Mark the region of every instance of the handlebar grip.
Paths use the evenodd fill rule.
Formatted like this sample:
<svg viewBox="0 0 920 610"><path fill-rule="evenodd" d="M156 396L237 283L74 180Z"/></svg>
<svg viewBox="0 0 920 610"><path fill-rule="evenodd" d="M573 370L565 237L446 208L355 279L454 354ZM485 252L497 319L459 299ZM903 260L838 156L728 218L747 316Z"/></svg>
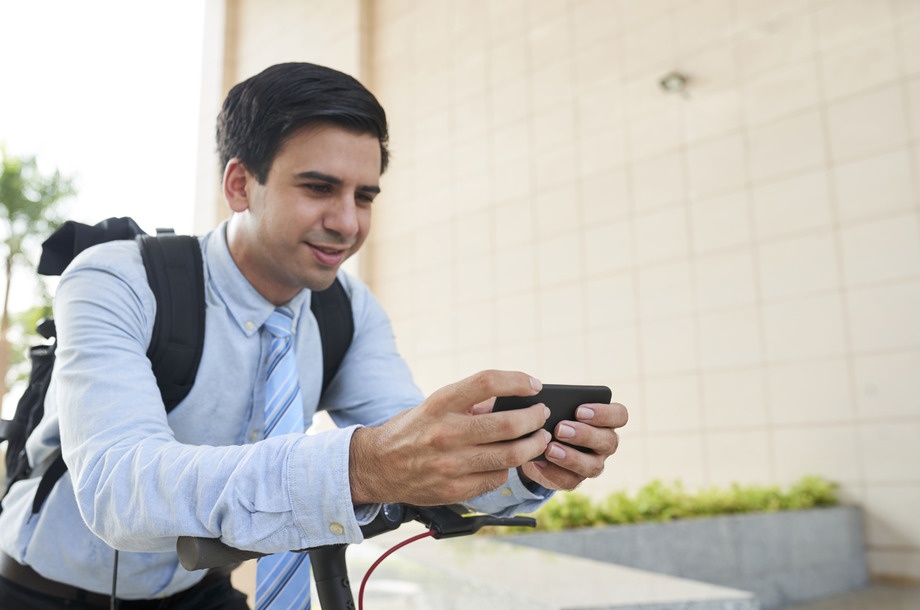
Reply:
<svg viewBox="0 0 920 610"><path fill-rule="evenodd" d="M218 539L182 536L177 539L177 551L180 563L188 571L214 568L242 562L251 559L262 557L265 553L243 550L226 545Z"/></svg>

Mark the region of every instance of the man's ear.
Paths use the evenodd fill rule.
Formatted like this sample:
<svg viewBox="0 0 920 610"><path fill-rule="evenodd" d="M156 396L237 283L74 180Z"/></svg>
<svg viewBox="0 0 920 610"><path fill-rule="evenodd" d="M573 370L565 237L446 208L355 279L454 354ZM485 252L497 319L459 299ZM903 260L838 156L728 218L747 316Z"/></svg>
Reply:
<svg viewBox="0 0 920 610"><path fill-rule="evenodd" d="M227 164L224 171L223 180L223 191L226 201L233 212L243 212L249 208L250 199L249 201L251 183L255 180L254 176L250 174L244 164L237 158L232 158Z"/></svg>

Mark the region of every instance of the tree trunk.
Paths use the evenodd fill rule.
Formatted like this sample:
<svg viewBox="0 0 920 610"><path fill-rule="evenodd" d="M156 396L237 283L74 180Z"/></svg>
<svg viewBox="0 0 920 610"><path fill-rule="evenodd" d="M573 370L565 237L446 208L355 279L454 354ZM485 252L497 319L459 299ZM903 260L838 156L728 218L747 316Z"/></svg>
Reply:
<svg viewBox="0 0 920 610"><path fill-rule="evenodd" d="M10 362L10 345L8 336L9 324L9 306L13 261L13 257L10 253L5 260L5 288L3 300L2 313L0 316L0 403L6 395L8 389L6 380Z"/></svg>

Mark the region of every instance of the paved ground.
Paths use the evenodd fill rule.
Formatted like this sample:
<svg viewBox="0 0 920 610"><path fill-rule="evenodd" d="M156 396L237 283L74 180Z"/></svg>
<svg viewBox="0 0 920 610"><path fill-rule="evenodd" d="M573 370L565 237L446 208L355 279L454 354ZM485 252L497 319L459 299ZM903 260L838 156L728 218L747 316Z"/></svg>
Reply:
<svg viewBox="0 0 920 610"><path fill-rule="evenodd" d="M862 590L809 603L786 608L785 610L920 610L920 586L908 587L900 587L880 585L874 585Z"/></svg>

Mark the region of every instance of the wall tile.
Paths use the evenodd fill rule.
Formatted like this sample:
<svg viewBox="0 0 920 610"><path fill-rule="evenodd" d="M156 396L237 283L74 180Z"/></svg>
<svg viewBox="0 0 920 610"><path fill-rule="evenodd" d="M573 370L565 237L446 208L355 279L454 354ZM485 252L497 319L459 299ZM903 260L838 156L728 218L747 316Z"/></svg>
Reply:
<svg viewBox="0 0 920 610"><path fill-rule="evenodd" d="M586 336L587 348L587 368L572 379L585 379L584 383L589 383L586 374L593 380L602 380L597 383L609 384L616 380L637 378L638 372L638 339L635 327L627 326L616 328L609 328L588 332ZM615 397L614 400L622 400Z"/></svg>
<svg viewBox="0 0 920 610"><path fill-rule="evenodd" d="M768 361L777 363L784 362L794 362L819 358L833 357L845 352L846 347L844 322L841 298L838 294L808 297L765 304L763 312L765 345Z"/></svg>
<svg viewBox="0 0 920 610"><path fill-rule="evenodd" d="M642 213L681 202L685 196L686 190L686 180L684 168L684 160L681 153L677 152L661 156L657 158L631 164L631 173L633 193L637 212Z"/></svg>
<svg viewBox="0 0 920 610"><path fill-rule="evenodd" d="M836 166L834 170L834 180L839 218L844 222L888 214L892 212L907 210L916 205L918 198L912 175L910 152L908 148L898 150L850 163Z"/></svg>
<svg viewBox="0 0 920 610"><path fill-rule="evenodd" d="M702 378L703 411L707 429L714 430L745 428L764 428L768 423L765 369L758 367L717 370L703 370Z"/></svg>
<svg viewBox="0 0 920 610"><path fill-rule="evenodd" d="M536 191L568 184L574 184L578 178L576 151L574 142L545 151L543 154L532 156L532 173L533 185ZM575 191L573 187L573 195Z"/></svg>
<svg viewBox="0 0 920 610"><path fill-rule="evenodd" d="M769 433L765 430L734 430L722 432L708 432L705 437L704 450L709 484L725 488L734 483L749 485L754 484L765 485L773 483L771 446Z"/></svg>
<svg viewBox="0 0 920 610"><path fill-rule="evenodd" d="M529 92L529 80L525 78L511 79L509 78L493 85L490 91L489 102L489 107L491 115L491 123L493 127L505 126L511 123L525 119L529 114L531 107L531 102Z"/></svg>
<svg viewBox="0 0 920 610"><path fill-rule="evenodd" d="M604 45L607 41L618 38L610 35L618 31L620 24L620 17L617 4L606 0L585 0L571 5L571 14L574 43L579 50L591 46ZM592 67L595 71L602 63Z"/></svg>
<svg viewBox="0 0 920 610"><path fill-rule="evenodd" d="M700 359L702 367L709 369L752 366L762 362L762 346L757 311L753 308L743 308L734 310L720 311L699 315L700 335Z"/></svg>
<svg viewBox="0 0 920 610"><path fill-rule="evenodd" d="M816 63L812 60L807 59L780 67L761 74L752 75L743 89L743 95L746 123L755 126L800 112L816 108L819 102L818 91L818 76Z"/></svg>
<svg viewBox="0 0 920 610"><path fill-rule="evenodd" d="M639 309L641 318L647 320L671 316L688 315L693 311L694 299L690 264L686 261L679 262L638 270Z"/></svg>
<svg viewBox="0 0 920 610"><path fill-rule="evenodd" d="M672 105L664 108L662 112L636 119L627 124L630 154L634 160L643 160L673 151L682 145L684 140L684 121L680 107Z"/></svg>
<svg viewBox="0 0 920 610"><path fill-rule="evenodd" d="M569 145L575 129L575 118L574 105L565 103L537 112L532 119L530 128L533 135L533 144L528 151L528 154L539 155L545 151L561 146Z"/></svg>
<svg viewBox="0 0 920 610"><path fill-rule="evenodd" d="M541 239L561 233L575 231L582 225L578 193L571 183L562 186L538 191L534 201L536 210L535 214L537 226L537 237Z"/></svg>
<svg viewBox="0 0 920 610"><path fill-rule="evenodd" d="M890 28L892 24L892 16L886 3L877 4L865 2L861 0L835 0L815 9L815 21L819 50L828 51L853 42L868 35Z"/></svg>
<svg viewBox="0 0 920 610"><path fill-rule="evenodd" d="M756 182L806 170L813 170L825 163L824 133L819 114L815 112L805 112L748 131L751 179Z"/></svg>
<svg viewBox="0 0 920 610"><path fill-rule="evenodd" d="M647 436L646 443L648 455L648 474L651 479L658 479L667 483L681 481L686 489L696 489L706 484L706 478L704 460L704 437L700 434L683 433L662 433Z"/></svg>
<svg viewBox="0 0 920 610"><path fill-rule="evenodd" d="M637 254L637 264L644 265L650 263L665 261L684 256L688 253L686 212L682 206L638 217L635 221L635 234Z"/></svg>
<svg viewBox="0 0 920 610"><path fill-rule="evenodd" d="M841 238L845 276L848 285L856 286L888 280L903 279L911 279L920 277L920 220L916 212L842 228Z"/></svg>
<svg viewBox="0 0 920 610"><path fill-rule="evenodd" d="M574 88L574 82L571 64L566 55L564 60L546 65L542 64L534 64L530 84L531 101L532 107L535 112L571 101Z"/></svg>
<svg viewBox="0 0 920 610"><path fill-rule="evenodd" d="M692 202L690 209L692 232L692 243L694 252L704 253L742 245L750 242L751 234L747 199L745 190Z"/></svg>
<svg viewBox="0 0 920 610"><path fill-rule="evenodd" d="M920 78L915 78L907 84L909 107L908 105L909 112L908 119L911 125L911 131L913 139L920 140ZM920 36L920 27L917 32ZM917 51L920 52L920 47Z"/></svg>
<svg viewBox="0 0 920 610"><path fill-rule="evenodd" d="M732 0L701 0L686 5L674 11L674 19L677 24L676 31L676 52L678 56L684 56L711 46L729 36L733 31L734 22Z"/></svg>
<svg viewBox="0 0 920 610"><path fill-rule="evenodd" d="M855 414L855 406L850 387L850 374L846 361L842 359L833 359L772 366L768 370L771 422L783 424L847 422L852 420Z"/></svg>
<svg viewBox="0 0 920 610"><path fill-rule="evenodd" d="M697 328L692 318L686 317L647 322L643 321L639 330L640 336L640 349L644 371L647 375L666 375L695 370L698 366L697 345Z"/></svg>
<svg viewBox="0 0 920 610"><path fill-rule="evenodd" d="M538 297L538 328L539 336L546 336L565 332L576 333L583 329L586 312L585 295L582 285L578 283L555 286L542 290Z"/></svg>
<svg viewBox="0 0 920 610"><path fill-rule="evenodd" d="M623 34L624 66L626 74L630 76L651 71L661 71L662 75L668 70L673 60L675 50L670 16L662 16L653 21L624 30Z"/></svg>
<svg viewBox="0 0 920 610"><path fill-rule="evenodd" d="M578 163L578 171L581 176L588 176L622 166L626 161L626 136L623 128L611 128L604 130L594 130L590 133L582 135L577 142Z"/></svg>
<svg viewBox="0 0 920 610"><path fill-rule="evenodd" d="M842 97L871 89L883 84L892 82L898 77L899 69L896 41L888 30L881 34L862 39L836 48L821 57L822 81L826 100L832 101Z"/></svg>
<svg viewBox="0 0 920 610"><path fill-rule="evenodd" d="M765 244L760 247L758 259L763 299L770 300L819 293L839 287L840 283L839 271L834 241L829 230L814 234Z"/></svg>
<svg viewBox="0 0 920 610"><path fill-rule="evenodd" d="M830 225L833 218L830 202L827 173L823 170L755 186L752 190L752 205L756 234L759 239L770 239Z"/></svg>
<svg viewBox="0 0 920 610"><path fill-rule="evenodd" d="M900 21L901 26L898 30L899 51L902 63L907 74L916 74L920 73L920 19L915 19L910 22ZM914 4L912 0L903 0L907 3Z"/></svg>
<svg viewBox="0 0 920 610"><path fill-rule="evenodd" d="M584 334L580 332L541 337L539 344L540 365L535 374L542 379L548 379L573 380L577 383L586 376L588 354Z"/></svg>
<svg viewBox="0 0 920 610"><path fill-rule="evenodd" d="M906 350L874 355L855 356L854 360L856 393L861 417L875 421L881 421L888 418L898 418L916 415L917 396L920 396L920 349L914 347Z"/></svg>
<svg viewBox="0 0 920 610"><path fill-rule="evenodd" d="M745 147L740 133L712 141L689 146L687 154L689 169L688 187L690 192L701 198L738 189L746 183L747 177L746 167L747 163Z"/></svg>
<svg viewBox="0 0 920 610"><path fill-rule="evenodd" d="M810 57L813 53L813 30L810 14L792 12L780 18L772 20L767 25L740 32L738 38L737 53L743 76L748 79L774 68Z"/></svg>
<svg viewBox="0 0 920 610"><path fill-rule="evenodd" d="M497 205L491 206L494 244L496 248L506 248L518 245L531 243L534 239L535 229L534 213L531 203L527 198L508 201Z"/></svg>
<svg viewBox="0 0 920 610"><path fill-rule="evenodd" d="M739 89L741 83L734 42L726 40L691 56L682 56L678 69L689 77L688 94L684 96L671 96L674 101L678 102L686 118L687 141L694 142L733 133L741 128L741 104Z"/></svg>
<svg viewBox="0 0 920 610"><path fill-rule="evenodd" d="M580 246L580 236L573 234L567 234L543 240L536 245L537 263L537 275L540 286L547 287L577 279L584 271L583 256Z"/></svg>
<svg viewBox="0 0 920 610"><path fill-rule="evenodd" d="M775 429L773 435L773 453L776 465L777 482L783 486L799 480L804 475L817 474L833 481L845 484L858 482L860 478L858 456L852 449L859 443L857 425L825 425ZM821 451L814 451L814 447L822 447Z"/></svg>
<svg viewBox="0 0 920 610"><path fill-rule="evenodd" d="M582 204L585 226L592 226L624 218L628 215L631 206L627 176L625 170L621 168L601 172L582 178L580 183Z"/></svg>
<svg viewBox="0 0 920 610"><path fill-rule="evenodd" d="M493 264L491 254L466 257L458 261L454 269L454 284L455 304L464 306L484 301L491 301L494 282L493 273Z"/></svg>
<svg viewBox="0 0 920 610"><path fill-rule="evenodd" d="M647 430L652 433L671 431L692 430L700 430L702 426L699 381L698 374L692 373L669 377L646 377L644 385L645 391L645 401L643 407L645 411Z"/></svg>
<svg viewBox="0 0 920 610"><path fill-rule="evenodd" d="M520 294L509 294L496 298L495 303L495 322L494 326L495 334L494 342L499 345L504 344L516 343L531 340L536 336L537 328L537 300Z"/></svg>
<svg viewBox="0 0 920 610"><path fill-rule="evenodd" d="M854 349L857 353L878 350L913 348L920 344L920 325L915 324L916 312L920 310L920 281L909 281L849 290L848 303L851 335Z"/></svg>
<svg viewBox="0 0 920 610"><path fill-rule="evenodd" d="M497 295L514 294L533 290L536 285L536 275L535 248L529 244L522 244L517 246L497 249L495 256L495 284L494 289Z"/></svg>
<svg viewBox="0 0 920 610"><path fill-rule="evenodd" d="M869 92L831 104L827 107L827 118L830 137L831 153L836 162L846 161L857 157L879 152L904 144L907 139L908 129L904 109L904 97L900 84ZM867 122L866 117L872 116L873 120Z"/></svg>
<svg viewBox="0 0 920 610"><path fill-rule="evenodd" d="M916 507L920 505L920 486L915 484L909 485L873 484L866 487L866 502L870 508L866 512L866 527L867 541L870 547L888 546L898 548L904 548L906 541L920 539L920 523L916 518Z"/></svg>
<svg viewBox="0 0 920 610"><path fill-rule="evenodd" d="M736 18L739 28L744 31L776 21L781 21L791 14L803 13L810 8L808 3L801 0L775 0L767 4L759 0L736 0L735 4Z"/></svg>
<svg viewBox="0 0 920 610"><path fill-rule="evenodd" d="M584 234L584 243L585 269L588 275L592 276L626 268L633 264L631 225L626 220L588 228Z"/></svg>
<svg viewBox="0 0 920 610"><path fill-rule="evenodd" d="M632 274L627 272L597 278L589 280L586 285L587 311L587 327L592 330L614 326L634 326L637 318Z"/></svg>
<svg viewBox="0 0 920 610"><path fill-rule="evenodd" d="M755 281L754 264L751 250L746 248L698 256L693 261L694 269L696 307L703 312L720 309L751 305L755 302L758 290Z"/></svg>
<svg viewBox="0 0 920 610"><path fill-rule="evenodd" d="M861 454L865 479L869 484L883 483L918 484L920 480L916 466L920 461L920 443L915 442L920 438L920 418L915 420L880 424L864 424L860 429Z"/></svg>

